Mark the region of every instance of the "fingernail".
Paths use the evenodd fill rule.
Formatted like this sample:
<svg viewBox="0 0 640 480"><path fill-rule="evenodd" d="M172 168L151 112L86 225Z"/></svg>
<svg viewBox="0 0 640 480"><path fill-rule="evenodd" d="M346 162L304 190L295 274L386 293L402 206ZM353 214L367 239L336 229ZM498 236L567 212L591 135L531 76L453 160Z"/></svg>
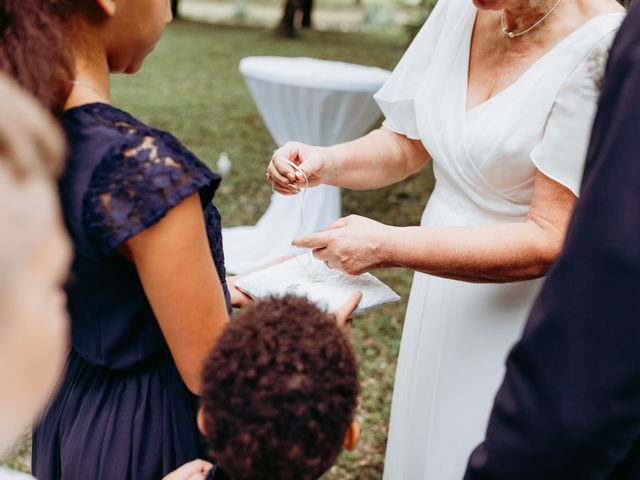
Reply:
<svg viewBox="0 0 640 480"><path fill-rule="evenodd" d="M299 190L297 186L295 185L290 184L289 186L288 184L289 189L297 193L299 192Z"/></svg>
<svg viewBox="0 0 640 480"><path fill-rule="evenodd" d="M304 177L304 176L301 172L297 171L295 175L298 179L303 179Z"/></svg>
<svg viewBox="0 0 640 480"><path fill-rule="evenodd" d="M287 178L292 182L296 181L295 180L295 176L291 173L289 173L288 175L287 173Z"/></svg>

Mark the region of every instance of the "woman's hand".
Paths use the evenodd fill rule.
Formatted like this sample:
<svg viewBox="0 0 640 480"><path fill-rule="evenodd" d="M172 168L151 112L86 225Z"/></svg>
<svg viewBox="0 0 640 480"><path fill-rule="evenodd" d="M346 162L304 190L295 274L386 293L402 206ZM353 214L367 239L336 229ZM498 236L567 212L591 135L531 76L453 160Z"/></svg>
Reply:
<svg viewBox="0 0 640 480"><path fill-rule="evenodd" d="M337 170L337 161L330 148L316 147L294 142L290 142L274 152L266 173L266 177L276 191L284 195L293 195L299 193L301 187L306 186L304 175L289 164L287 160L297 165L307 176L309 187L329 183Z"/></svg>
<svg viewBox="0 0 640 480"><path fill-rule="evenodd" d="M296 195L306 183L300 169L306 174L310 187L325 184L349 189L366 190L383 187L403 180L420 170L428 161L430 157L421 141L410 139L385 128L380 128L357 140L328 147L317 147L295 142L288 143L274 153L266 173L266 177L276 191L284 195ZM292 167L288 162L295 164L299 169Z"/></svg>
<svg viewBox="0 0 640 480"><path fill-rule="evenodd" d="M361 216L352 215L341 219L320 232L293 240L293 246L312 249L314 257L326 263L329 268L338 269L350 275L358 275L373 269L393 265L392 258L394 233L395 227L391 227Z"/></svg>
<svg viewBox="0 0 640 480"><path fill-rule="evenodd" d="M204 480L209 470L214 467L211 463L198 459L186 464L164 477L163 480Z"/></svg>

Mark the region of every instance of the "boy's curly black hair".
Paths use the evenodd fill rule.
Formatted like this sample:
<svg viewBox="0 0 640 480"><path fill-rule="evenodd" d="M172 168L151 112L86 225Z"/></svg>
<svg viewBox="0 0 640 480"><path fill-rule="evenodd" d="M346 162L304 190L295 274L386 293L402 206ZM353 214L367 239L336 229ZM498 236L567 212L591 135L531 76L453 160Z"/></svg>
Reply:
<svg viewBox="0 0 640 480"><path fill-rule="evenodd" d="M353 419L359 391L356 362L346 335L337 325L334 316L320 310L306 299L293 296L270 298L256 303L230 322L204 365L202 401L205 427L212 450L220 465L233 480L297 480L316 479L332 466L341 450L347 430Z"/></svg>

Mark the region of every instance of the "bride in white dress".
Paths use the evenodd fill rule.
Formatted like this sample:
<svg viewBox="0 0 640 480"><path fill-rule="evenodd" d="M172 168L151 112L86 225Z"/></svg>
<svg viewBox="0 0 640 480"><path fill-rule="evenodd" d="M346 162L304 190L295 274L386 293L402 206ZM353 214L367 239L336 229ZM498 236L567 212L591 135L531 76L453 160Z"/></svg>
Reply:
<svg viewBox="0 0 640 480"><path fill-rule="evenodd" d="M397 228L352 215L337 222L327 230L298 240L296 245L314 249L314 255L332 267L355 274L381 267L402 266L416 270L405 322L395 384L385 467L385 479L460 480L471 452L483 438L493 400L504 373L503 362L521 332L543 276L561 249L565 231L579 189L589 136L609 46L625 13L613 0L475 0L441 0L388 81L375 97L386 118L383 127L356 141L324 149L291 142L275 153L267 171L267 178L282 194L295 194L304 182L282 157L301 165L313 186L321 183L356 189L378 188L404 179L432 160L437 184L418 227Z"/></svg>

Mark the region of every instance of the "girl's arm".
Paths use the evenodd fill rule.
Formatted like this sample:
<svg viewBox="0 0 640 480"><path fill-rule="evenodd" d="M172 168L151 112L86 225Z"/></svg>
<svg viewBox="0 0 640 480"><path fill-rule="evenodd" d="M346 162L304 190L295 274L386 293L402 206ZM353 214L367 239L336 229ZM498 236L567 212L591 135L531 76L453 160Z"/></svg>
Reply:
<svg viewBox="0 0 640 480"><path fill-rule="evenodd" d="M147 297L155 314L181 376L189 390L198 396L201 388L201 366L229 319L223 291L210 251L199 193L194 193L170 211L158 222L125 242L128 256L135 264Z"/></svg>

